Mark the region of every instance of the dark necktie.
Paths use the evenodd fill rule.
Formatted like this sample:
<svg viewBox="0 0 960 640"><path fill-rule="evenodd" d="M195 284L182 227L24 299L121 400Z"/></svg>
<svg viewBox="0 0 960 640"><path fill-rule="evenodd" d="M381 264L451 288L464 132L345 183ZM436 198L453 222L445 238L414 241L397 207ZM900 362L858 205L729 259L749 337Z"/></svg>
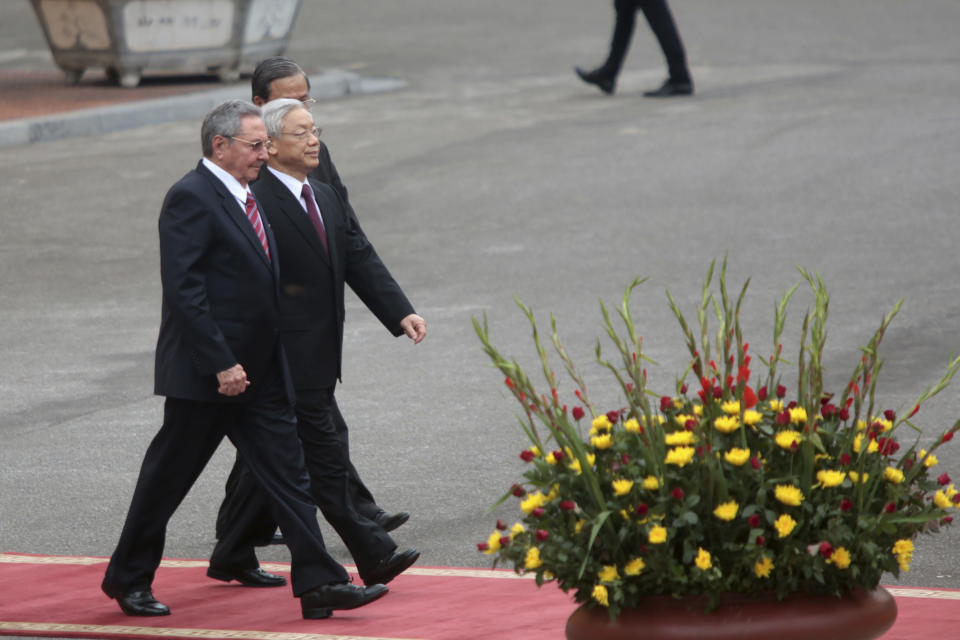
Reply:
<svg viewBox="0 0 960 640"><path fill-rule="evenodd" d="M270 252L265 232L255 199L252 194L248 193L245 206L246 214L269 260L270 258Z"/></svg>
<svg viewBox="0 0 960 640"><path fill-rule="evenodd" d="M329 253L329 248L324 226L315 199L312 189L308 184L304 184L301 193L306 202L307 212L310 219L314 227L325 250Z"/></svg>

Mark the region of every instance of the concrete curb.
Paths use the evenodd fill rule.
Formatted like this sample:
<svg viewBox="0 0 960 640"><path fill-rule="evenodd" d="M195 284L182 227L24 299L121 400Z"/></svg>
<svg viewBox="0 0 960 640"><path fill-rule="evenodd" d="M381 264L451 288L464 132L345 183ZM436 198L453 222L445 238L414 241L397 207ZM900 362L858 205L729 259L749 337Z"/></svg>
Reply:
<svg viewBox="0 0 960 640"><path fill-rule="evenodd" d="M226 100L237 98L249 99L249 87L244 85L232 85L227 87L195 93L85 109L71 112L0 122L0 148L74 137L95 135L153 124L201 117L214 106ZM401 80L385 78L364 78L352 72L334 70L310 77L311 96L319 100L328 100L350 94L369 94L403 89L408 84Z"/></svg>

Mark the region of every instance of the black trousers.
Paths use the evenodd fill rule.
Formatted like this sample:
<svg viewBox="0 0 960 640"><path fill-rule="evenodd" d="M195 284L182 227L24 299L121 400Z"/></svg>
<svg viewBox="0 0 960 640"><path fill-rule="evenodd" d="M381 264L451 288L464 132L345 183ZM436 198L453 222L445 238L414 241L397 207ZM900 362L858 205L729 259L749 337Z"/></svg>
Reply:
<svg viewBox="0 0 960 640"><path fill-rule="evenodd" d="M616 77L621 68L635 28L636 13L638 9L642 11L650 27L658 41L666 59L670 79L675 82L691 82L684 48L671 12L665 0L614 0L616 18L609 56L601 68L606 76Z"/></svg>
<svg viewBox="0 0 960 640"><path fill-rule="evenodd" d="M351 478L356 472L349 460L345 425L337 407L331 389L297 389L296 413L298 433L303 446L310 479L310 492L325 518L337 532L347 546L362 575L395 550L397 545L387 533L359 510L355 503L356 485ZM226 494L217 518L217 543L210 560L211 566L238 569L258 567L254 546L268 542L276 527L276 520L273 516L267 498L252 476L241 451L238 455L226 486Z"/></svg>
<svg viewBox="0 0 960 640"><path fill-rule="evenodd" d="M291 581L295 597L321 585L348 581L347 572L326 551L316 517L315 502L309 492L309 481L296 428L296 421L279 376L275 376L276 384L265 385L257 396L238 403L207 403L170 398L166 399L163 424L147 450L119 542L107 568L101 589L115 599L128 591L150 587L163 553L167 523L225 436L229 437L245 460L253 482L263 494L266 507L280 525L291 553L292 563Z"/></svg>

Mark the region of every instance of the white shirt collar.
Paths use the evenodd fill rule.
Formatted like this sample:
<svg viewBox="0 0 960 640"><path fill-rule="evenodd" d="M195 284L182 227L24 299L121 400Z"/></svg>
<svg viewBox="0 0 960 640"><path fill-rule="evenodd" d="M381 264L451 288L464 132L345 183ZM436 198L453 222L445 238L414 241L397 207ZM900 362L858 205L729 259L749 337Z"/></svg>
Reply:
<svg viewBox="0 0 960 640"><path fill-rule="evenodd" d="M298 201L299 201L306 212L306 205L302 195L302 189L305 184L309 185L307 180L301 181L294 177L275 169L268 165L267 167L269 171L281 181L291 192Z"/></svg>
<svg viewBox="0 0 960 640"><path fill-rule="evenodd" d="M249 188L242 185L231 175L226 171L204 156L202 162L224 185L243 207L245 207L248 193L250 193Z"/></svg>

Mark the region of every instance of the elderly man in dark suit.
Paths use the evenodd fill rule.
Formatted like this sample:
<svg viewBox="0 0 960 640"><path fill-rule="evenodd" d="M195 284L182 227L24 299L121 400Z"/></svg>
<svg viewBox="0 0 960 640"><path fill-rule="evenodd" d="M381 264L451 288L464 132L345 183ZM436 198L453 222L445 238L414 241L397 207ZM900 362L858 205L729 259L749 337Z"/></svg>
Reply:
<svg viewBox="0 0 960 640"><path fill-rule="evenodd" d="M279 306L277 245L247 184L257 176L267 156L267 137L260 110L249 102L231 101L214 108L205 118L201 130L203 159L166 193L159 220L162 298L161 324L156 352L155 393L166 396L163 424L148 448L120 539L106 570L102 588L130 616L168 615L171 611L153 596L151 586L162 556L166 525L225 435L238 447L256 483L268 496L291 552L293 593L300 598L304 618L327 618L334 609L351 609L371 602L388 592L384 585L361 587L349 583L346 570L327 554L316 519L293 409L293 391L280 337L281 315Z"/></svg>
<svg viewBox="0 0 960 640"><path fill-rule="evenodd" d="M278 99L262 108L269 138L267 164L253 188L280 246L280 286L281 340L290 359L290 369L297 396L296 415L311 480L311 492L324 515L344 541L357 564L360 576L367 585L388 582L415 562L420 553L412 549L396 552L397 545L378 524L358 513L350 496L349 460L340 445L340 434L332 415L333 390L340 375L344 314L344 288L347 283L390 332L397 336L405 334L418 344L426 334L426 322L418 316L362 231L355 217L348 214L338 194L329 186L307 178L317 164L320 144L319 132L308 109L297 99ZM268 512L224 524L229 535L221 537L211 558L211 570L228 562L238 567L258 566L249 529L263 533L263 523L274 526ZM259 489L240 468L228 486L225 503L236 504L242 499L257 505Z"/></svg>
<svg viewBox="0 0 960 640"><path fill-rule="evenodd" d="M595 85L606 94L614 94L616 80L622 66L634 30L637 10L641 10L658 41L666 59L669 76L660 88L643 93L647 97L663 97L693 95L693 84L687 64L685 51L671 12L666 0L614 0L616 18L608 57L603 65L589 72L576 66L575 71L583 81Z"/></svg>

